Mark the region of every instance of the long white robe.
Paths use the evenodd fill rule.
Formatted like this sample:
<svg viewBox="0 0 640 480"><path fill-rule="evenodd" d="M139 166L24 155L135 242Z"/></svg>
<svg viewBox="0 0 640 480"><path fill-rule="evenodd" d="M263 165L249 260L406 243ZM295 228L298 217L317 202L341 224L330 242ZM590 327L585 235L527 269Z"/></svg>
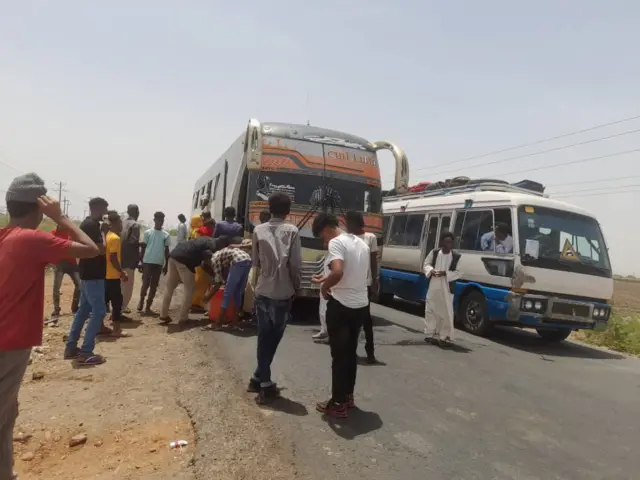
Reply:
<svg viewBox="0 0 640 480"><path fill-rule="evenodd" d="M431 265L433 257L433 251L431 251L426 258L423 266L423 270L425 274L430 280L426 297L425 316L425 335L436 338L444 339L448 338L453 340L454 336L454 326L453 295L450 291L449 286L449 282L460 279L460 275L459 271L448 271L453 257L451 251L447 254L440 251L436 260L435 268ZM446 272L446 276L438 277L431 276L433 269Z"/></svg>

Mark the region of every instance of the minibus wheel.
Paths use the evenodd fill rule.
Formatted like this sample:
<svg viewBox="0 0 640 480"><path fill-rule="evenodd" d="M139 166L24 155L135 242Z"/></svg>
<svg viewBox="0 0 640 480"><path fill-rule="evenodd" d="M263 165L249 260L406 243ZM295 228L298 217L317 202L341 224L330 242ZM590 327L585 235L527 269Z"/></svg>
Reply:
<svg viewBox="0 0 640 480"><path fill-rule="evenodd" d="M464 330L475 335L482 336L486 335L492 329L492 324L489 318L485 297L479 290L472 290L464 296L460 307L459 316Z"/></svg>
<svg viewBox="0 0 640 480"><path fill-rule="evenodd" d="M536 329L539 336L544 340L550 342L560 342L565 340L571 333L571 329Z"/></svg>

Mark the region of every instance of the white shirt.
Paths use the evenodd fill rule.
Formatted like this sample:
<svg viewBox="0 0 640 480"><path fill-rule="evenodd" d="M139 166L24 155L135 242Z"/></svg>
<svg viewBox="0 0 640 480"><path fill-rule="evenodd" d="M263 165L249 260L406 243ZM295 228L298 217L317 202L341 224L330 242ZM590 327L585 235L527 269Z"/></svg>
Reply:
<svg viewBox="0 0 640 480"><path fill-rule="evenodd" d="M365 242L353 234L343 233L329 242L328 249L328 254L325 262L327 266L334 260L340 260L344 261L343 276L339 282L331 288L331 294L333 298L344 306L350 308L365 308L369 303L367 288L367 277L370 267L370 250Z"/></svg>
<svg viewBox="0 0 640 480"><path fill-rule="evenodd" d="M177 243L187 240L187 227L185 223L179 223L177 230Z"/></svg>
<svg viewBox="0 0 640 480"><path fill-rule="evenodd" d="M366 232L357 236L360 238L366 243L370 250L370 253L378 253L377 241L377 237L372 232ZM370 263L367 278L367 285L371 287L373 280L371 269L371 265Z"/></svg>
<svg viewBox="0 0 640 480"><path fill-rule="evenodd" d="M484 234L481 238L481 246L482 250L487 251L494 251L497 253L513 253L513 237L508 234L502 242L496 242L494 233L495 232L491 231Z"/></svg>

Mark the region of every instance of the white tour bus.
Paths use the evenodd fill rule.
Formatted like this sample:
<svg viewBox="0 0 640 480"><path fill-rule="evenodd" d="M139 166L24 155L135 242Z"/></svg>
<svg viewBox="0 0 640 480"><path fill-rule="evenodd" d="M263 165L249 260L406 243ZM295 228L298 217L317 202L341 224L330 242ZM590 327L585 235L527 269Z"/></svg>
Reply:
<svg viewBox="0 0 640 480"><path fill-rule="evenodd" d="M457 282L454 300L457 321L465 330L478 335L485 335L494 324L535 328L542 338L553 341L563 341L573 330L590 329L606 325L611 312L610 303L613 291L613 277L607 249L599 223L592 214L576 206L549 198L541 192L504 183L487 181L458 187L385 198L383 202L384 247L381 262L379 301L386 304L396 296L413 301L424 301L429 283L422 271L423 262L430 250L438 246L440 235L453 227L456 249L462 254L458 266L463 278ZM496 225L509 234L499 233L498 242L494 239Z"/></svg>

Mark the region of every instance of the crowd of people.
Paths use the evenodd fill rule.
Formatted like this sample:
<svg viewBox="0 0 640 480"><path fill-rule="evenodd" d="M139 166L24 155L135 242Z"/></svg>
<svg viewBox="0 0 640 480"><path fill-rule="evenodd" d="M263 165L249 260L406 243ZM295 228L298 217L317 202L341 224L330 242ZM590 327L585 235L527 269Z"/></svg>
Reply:
<svg viewBox="0 0 640 480"><path fill-rule="evenodd" d="M158 316L160 322L171 323L170 306L176 286L183 284L183 294L176 312L179 326L189 321L189 313L205 312L206 304L224 287L220 308L206 328L216 330L230 321L232 328L247 318L257 323L257 365L249 381L248 391L256 394L258 403L268 403L279 397L279 388L272 380L271 366L291 315L292 303L301 284L302 263L301 242L298 227L286 221L291 209L291 198L280 191L268 196L269 210L260 213L260 224L251 226L251 239L243 240L244 226L235 220L235 208L226 207L223 220L217 224L208 210L192 218L189 231L184 215L178 216L177 244L170 250L170 235L163 227L166 215L156 211L153 227L142 232L137 205L129 205L125 220L102 197L89 200L89 216L78 226L62 214L59 203L47 196L43 180L34 173L14 178L5 197L11 223L0 231L0 418L0 478L12 478L12 432L18 408L18 393L32 347L42 344L45 266L55 265L52 322L61 315L60 288L64 275L69 275L75 284L71 308L74 315L63 358L72 359L80 366L96 366L106 361L94 351L98 335L128 336L121 324L131 320L129 314L136 272L142 272L142 282L137 310L141 315ZM344 419L355 405L354 395L357 369L357 349L360 333L364 328L367 362L376 363L370 302L378 283L377 236L364 231L364 217L358 212L346 212L344 230L335 215L321 212L313 219L312 232L327 248L322 274L313 275L312 282L319 285L321 330L313 340L328 339L331 355L332 390L330 399L317 404L316 409L323 414ZM426 299L426 340L445 345L453 340L453 287L459 276L457 265L460 255L452 250L454 236L445 233L440 247L429 253L423 269L431 284ZM152 308L162 274L167 276L159 315ZM51 235L38 229L44 215L58 225ZM108 310L112 313L110 327L104 322Z"/></svg>

